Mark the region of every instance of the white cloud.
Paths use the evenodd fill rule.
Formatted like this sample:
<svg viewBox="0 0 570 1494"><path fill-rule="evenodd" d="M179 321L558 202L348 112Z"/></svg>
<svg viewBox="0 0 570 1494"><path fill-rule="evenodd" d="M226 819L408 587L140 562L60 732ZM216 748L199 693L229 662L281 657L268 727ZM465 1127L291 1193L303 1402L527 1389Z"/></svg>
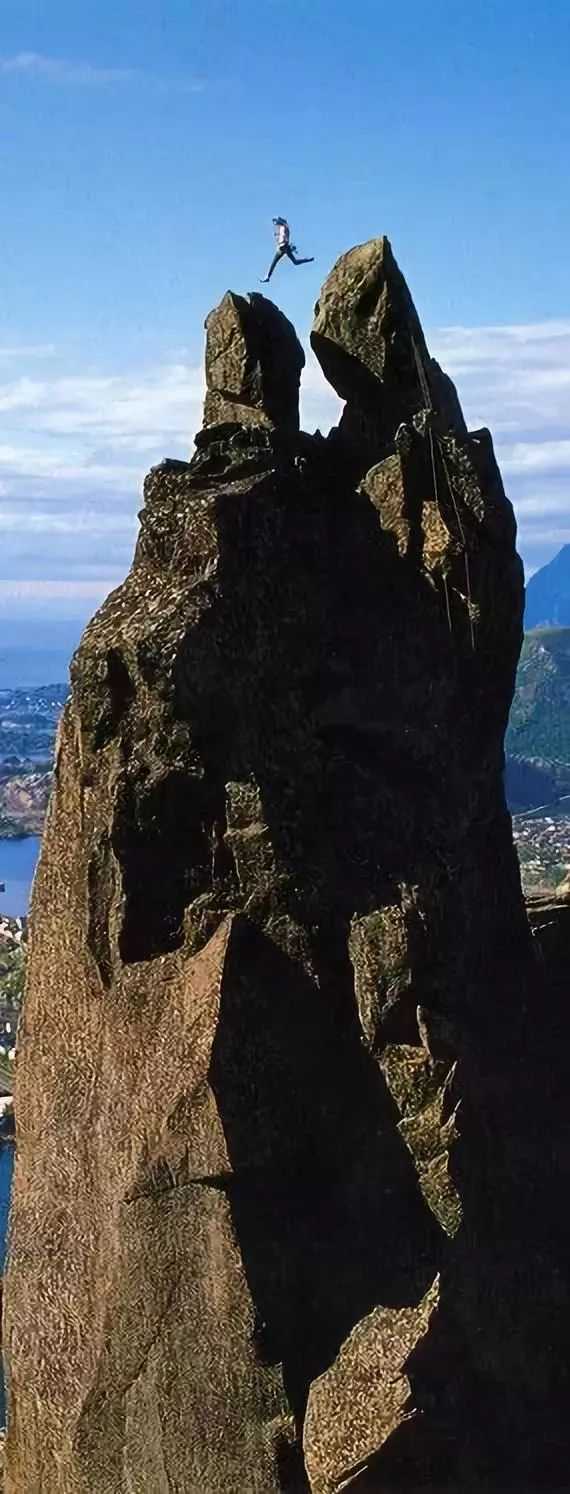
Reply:
<svg viewBox="0 0 570 1494"><path fill-rule="evenodd" d="M509 456L503 457L502 464L503 472L511 474L523 474L527 472L570 472L570 440L552 441L547 440L540 442L514 442L510 448Z"/></svg>
<svg viewBox="0 0 570 1494"><path fill-rule="evenodd" d="M0 632L0 655L5 641L20 642L26 635L24 630L30 618L36 618L35 639L31 633L30 641L38 643L37 622L60 627L63 622L82 623L99 607L107 595L122 579L121 572L102 578L70 581L66 579L50 581L39 579L26 579L15 582L0 581L0 622L4 631ZM17 625L17 631L6 635L5 624ZM48 645L55 640L48 634L42 634Z"/></svg>
<svg viewBox="0 0 570 1494"><path fill-rule="evenodd" d="M162 77L130 67L103 66L86 61L54 57L33 51L22 51L12 56L0 58L0 74L32 80L41 80L57 85L77 85L85 87L129 84L143 81L145 85L161 92L191 94L201 94L206 86L206 79L182 73Z"/></svg>
<svg viewBox="0 0 570 1494"><path fill-rule="evenodd" d="M0 480L9 496L18 498L24 488L29 500L37 502L57 493L59 502L76 512L91 495L117 493L133 513L138 505L142 481L148 468L168 455L184 458L191 456L192 432L200 426L203 395L203 371L178 365L162 367L143 376L72 376L38 380L26 375L11 381L0 380L0 412L2 435L0 442Z"/></svg>
<svg viewBox="0 0 570 1494"><path fill-rule="evenodd" d="M151 444L157 432L175 436L188 429L189 409L194 405L198 409L203 398L204 384L202 370L179 365L165 366L141 379L115 376L66 377L40 381L25 375L11 383L0 384L0 414L23 414L28 425L33 411L35 429L68 436L76 432L98 431L100 438L148 439Z"/></svg>
<svg viewBox="0 0 570 1494"><path fill-rule="evenodd" d="M497 433L522 432L566 432L568 419L568 389L570 385L570 319L550 323L476 328L451 327L434 331L431 338L432 351L457 383L471 420L475 423L477 412L485 412L488 425Z"/></svg>
<svg viewBox="0 0 570 1494"><path fill-rule="evenodd" d="M69 447L38 449L30 447L0 443L0 470L3 474L5 493L10 479L47 479L50 483L60 481L76 484L86 483L90 486L99 483L108 486L121 488L132 480L134 467L110 462L95 462L87 454Z"/></svg>
<svg viewBox="0 0 570 1494"><path fill-rule="evenodd" d="M4 346L0 345L0 360L11 360L20 359L31 360L49 358L55 357L56 349L55 344L39 344L35 345L18 344Z"/></svg>
<svg viewBox="0 0 570 1494"><path fill-rule="evenodd" d="M44 537L48 534L89 536L100 534L103 528L106 535L110 536L126 534L132 539L136 524L135 515L120 511L111 511L107 508L103 514L100 508L75 512L57 512L46 510L23 511L19 508L9 509L3 508L0 512L0 532L17 530L21 535L27 533L37 534Z"/></svg>
<svg viewBox="0 0 570 1494"><path fill-rule="evenodd" d="M52 581L23 579L15 581L0 580L0 599L2 603L20 599L36 598L50 601L61 596L88 601L101 595L101 583L97 580L93 581L61 580Z"/></svg>
<svg viewBox="0 0 570 1494"><path fill-rule="evenodd" d="M326 380L308 341L304 345L306 361L302 376L300 406L302 427L310 432L319 428L324 435L339 419L344 405Z"/></svg>
<svg viewBox="0 0 570 1494"><path fill-rule="evenodd" d="M0 59L0 72L7 74L16 74L40 77L57 83L96 84L109 84L129 82L137 76L136 70L130 68L102 67L89 63L51 57L32 51L22 51L11 57Z"/></svg>
<svg viewBox="0 0 570 1494"><path fill-rule="evenodd" d="M568 435L570 376L570 319L526 324L467 328L460 326L434 330L429 339L431 350L456 383L467 421L472 428L486 424L494 435L497 457L519 522L519 544L529 572L549 558L561 545L570 541L570 442Z"/></svg>

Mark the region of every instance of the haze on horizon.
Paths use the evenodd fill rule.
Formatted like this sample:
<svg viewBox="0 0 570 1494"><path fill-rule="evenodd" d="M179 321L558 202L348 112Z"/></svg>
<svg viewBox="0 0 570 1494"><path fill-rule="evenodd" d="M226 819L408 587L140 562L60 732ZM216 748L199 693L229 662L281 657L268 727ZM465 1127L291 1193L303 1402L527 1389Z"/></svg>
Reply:
<svg viewBox="0 0 570 1494"><path fill-rule="evenodd" d="M46 630L83 621L130 566L144 472L163 456L186 457L201 417L203 318L229 286L243 292L257 287L271 254L271 216L286 213L301 253L316 255L314 266L279 266L269 291L306 340L319 287L338 254L356 242L386 231L413 293L432 351L455 380L470 425L488 424L519 525L519 545L529 574L570 540L569 487L570 312L566 245L570 214L564 190L570 141L567 66L570 49L570 12L565 0L555 0L541 13L527 0L475 0L467 20L447 0L386 11L370 0L351 11L337 2L290 0L171 0L166 13L151 0L103 0L92 14L65 0L26 0L5 0L0 54L1 184L5 207L0 338L0 622ZM303 424L327 430L340 405L311 360L304 376Z"/></svg>

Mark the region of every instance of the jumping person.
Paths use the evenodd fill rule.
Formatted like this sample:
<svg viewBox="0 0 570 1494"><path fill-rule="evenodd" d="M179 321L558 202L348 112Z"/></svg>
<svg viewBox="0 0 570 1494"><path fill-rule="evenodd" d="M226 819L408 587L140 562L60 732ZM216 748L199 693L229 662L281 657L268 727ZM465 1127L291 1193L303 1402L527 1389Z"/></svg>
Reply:
<svg viewBox="0 0 570 1494"><path fill-rule="evenodd" d="M298 258L295 253L296 246L290 244L290 229L286 219L278 217L272 219L274 226L274 237L278 246L267 275L261 279L261 283L268 283L279 261L286 256L296 265L313 262L314 257Z"/></svg>

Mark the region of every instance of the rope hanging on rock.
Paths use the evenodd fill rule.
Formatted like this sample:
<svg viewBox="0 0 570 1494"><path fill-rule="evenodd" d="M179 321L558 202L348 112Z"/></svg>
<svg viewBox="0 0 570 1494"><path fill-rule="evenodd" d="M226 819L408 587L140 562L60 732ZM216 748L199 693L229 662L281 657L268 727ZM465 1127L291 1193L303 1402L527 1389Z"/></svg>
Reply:
<svg viewBox="0 0 570 1494"><path fill-rule="evenodd" d="M441 518L441 511L439 501L437 473L437 469L433 431L430 424L428 430L430 453L432 472L434 495L436 505ZM446 572L442 572L446 609L449 631L452 632L452 620L448 581Z"/></svg>
<svg viewBox="0 0 570 1494"><path fill-rule="evenodd" d="M472 613L472 602L469 563L466 538L447 464L442 439L436 434L436 439L446 481L457 523L464 556L466 584L466 596L472 648L474 652L476 647L474 625ZM425 368L413 334L410 333L415 362L424 405L427 411L433 412L433 402ZM439 499L437 468L433 430L430 424L428 428L435 504L441 516L441 507ZM449 627L452 631L452 623L447 575L443 572L443 580L447 615Z"/></svg>
<svg viewBox="0 0 570 1494"><path fill-rule="evenodd" d="M433 409L433 403L427 377L419 352L416 342L413 336L411 338L415 361L421 390L424 401L424 407L432 412Z"/></svg>
<svg viewBox="0 0 570 1494"><path fill-rule="evenodd" d="M466 591L472 648L474 652L476 646L474 622L472 612L472 603L470 579L469 559L465 534L462 523L442 444L440 443L440 454L448 489L456 517L464 553L466 580Z"/></svg>

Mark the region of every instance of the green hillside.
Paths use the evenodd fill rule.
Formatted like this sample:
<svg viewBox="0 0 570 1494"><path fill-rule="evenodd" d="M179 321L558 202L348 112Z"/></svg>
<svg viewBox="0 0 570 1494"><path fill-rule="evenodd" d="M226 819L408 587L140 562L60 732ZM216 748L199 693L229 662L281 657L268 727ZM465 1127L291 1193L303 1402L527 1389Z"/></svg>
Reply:
<svg viewBox="0 0 570 1494"><path fill-rule="evenodd" d="M540 760L546 764L570 766L570 628L538 628L525 635L517 676L516 690L506 740L506 750L509 756Z"/></svg>

